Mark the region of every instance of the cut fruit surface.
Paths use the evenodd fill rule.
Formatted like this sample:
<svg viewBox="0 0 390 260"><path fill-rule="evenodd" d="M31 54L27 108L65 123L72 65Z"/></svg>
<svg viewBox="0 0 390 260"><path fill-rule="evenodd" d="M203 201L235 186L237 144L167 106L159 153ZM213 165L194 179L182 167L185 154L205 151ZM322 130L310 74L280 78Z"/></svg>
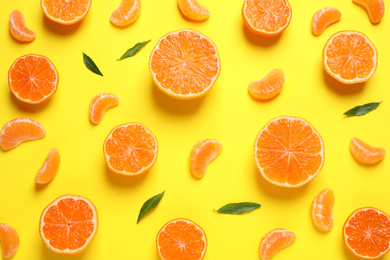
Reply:
<svg viewBox="0 0 390 260"><path fill-rule="evenodd" d="M178 5L181 12L186 18L195 21L203 21L208 19L210 15L210 14L209 10L202 5L196 0L178 0Z"/></svg>
<svg viewBox="0 0 390 260"><path fill-rule="evenodd" d="M46 132L42 125L38 122L34 120L27 118L19 117L9 121L5 124L0 132L0 145L3 150L9 150L18 146L21 142L30 140L34 140L42 138L45 136Z"/></svg>
<svg viewBox="0 0 390 260"><path fill-rule="evenodd" d="M386 152L384 148L380 147L375 147L371 146L366 143L355 137L353 137L350 142L350 150L354 158L359 162L363 164L370 165L374 164L384 159Z"/></svg>
<svg viewBox="0 0 390 260"><path fill-rule="evenodd" d="M89 11L91 4L91 0L41 0L41 7L43 12L48 19L54 22L64 25L69 25L74 24L80 21L85 18Z"/></svg>
<svg viewBox="0 0 390 260"><path fill-rule="evenodd" d="M58 150L56 149L51 149L44 162L35 177L35 183L40 184L45 184L49 182L54 178L58 171L60 162L60 155Z"/></svg>
<svg viewBox="0 0 390 260"><path fill-rule="evenodd" d="M92 241L96 234L98 226L98 218L97 211L93 203L85 197L74 195L64 195L57 198L44 209L40 217L39 232L44 243L51 251L60 254L74 255L83 252Z"/></svg>
<svg viewBox="0 0 390 260"><path fill-rule="evenodd" d="M111 14L110 19L111 23L117 26L127 26L133 23L137 20L140 15L141 9L141 0L121 0L121 3L118 8L114 10Z"/></svg>
<svg viewBox="0 0 390 260"><path fill-rule="evenodd" d="M94 96L90 103L89 110L89 118L92 123L96 125L100 123L107 109L117 106L119 103L119 98L115 95L111 93L101 93L95 96Z"/></svg>
<svg viewBox="0 0 390 260"><path fill-rule="evenodd" d="M158 148L157 140L151 131L143 125L139 123L128 123L116 127L110 132L105 141L103 147L103 151L108 167L114 172L118 174L131 176L138 175L147 171L155 162L157 158Z"/></svg>
<svg viewBox="0 0 390 260"><path fill-rule="evenodd" d="M169 96L178 99L192 99L201 97L210 91L219 76L221 67L218 52L214 43L205 36L194 30L185 29L169 33L160 39L152 51L149 61L149 69L156 86L162 91Z"/></svg>
<svg viewBox="0 0 390 260"><path fill-rule="evenodd" d="M368 207L355 210L348 218L345 222L343 229L343 236L346 247L356 256L363 259L378 259L387 253L390 248L390 217L384 212L372 207Z"/></svg>
<svg viewBox="0 0 390 260"><path fill-rule="evenodd" d="M323 141L320 135L309 123L301 118L284 116L275 118L268 122L259 133L256 138L254 149L254 155L257 167L264 178L271 183L278 186L293 188L299 187L306 184L316 176L320 171L324 162L324 146Z"/></svg>
<svg viewBox="0 0 390 260"><path fill-rule="evenodd" d="M242 16L245 23L248 29L252 32L258 35L266 37L272 37L277 35L281 33L286 29L289 24L291 20L292 14L291 8L288 0L245 0L242 10Z"/></svg>
<svg viewBox="0 0 390 260"><path fill-rule="evenodd" d="M26 26L26 25L23 13L19 10L16 9L11 12L9 22L9 29L12 36L16 39L22 42L29 42L33 41L36 37L36 34Z"/></svg>
<svg viewBox="0 0 390 260"><path fill-rule="evenodd" d="M328 26L336 22L340 21L342 15L340 11L336 8L331 7L327 7L319 10L314 14L312 19L311 26L312 34L316 36L318 36L322 34Z"/></svg>
<svg viewBox="0 0 390 260"><path fill-rule="evenodd" d="M156 241L158 253L162 260L202 260L205 254L207 247L207 240L206 235L202 228L190 220L184 219L176 219L170 221L164 225L158 233Z"/></svg>
<svg viewBox="0 0 390 260"><path fill-rule="evenodd" d="M15 61L10 68L8 74L8 81L9 87L13 95L19 100L28 104L39 104L51 97L57 90L59 78L58 73L53 63L47 58L40 55L31 54L20 57Z"/></svg>
<svg viewBox="0 0 390 260"><path fill-rule="evenodd" d="M331 76L340 82L346 84L353 84L365 82L372 77L376 70L378 59L377 51L373 43L362 33L355 31L342 31L332 35L325 45L323 51L323 65L326 72Z"/></svg>
<svg viewBox="0 0 390 260"><path fill-rule="evenodd" d="M214 159L221 153L223 145L219 141L212 139L205 139L195 144L192 149L190 155L190 171L193 176L197 178L202 178L206 172L208 166L210 162Z"/></svg>
<svg viewBox="0 0 390 260"><path fill-rule="evenodd" d="M16 253L19 247L19 245L20 241L19 236L15 229L11 226L7 224L3 223L0 223L0 239L2 250L2 256L5 260L6 259L13 257Z"/></svg>
<svg viewBox="0 0 390 260"><path fill-rule="evenodd" d="M289 246L294 243L296 238L295 234L291 231L282 228L278 228L270 231L263 237L260 243L260 247L259 252L261 259L266 260L270 259L279 251L284 248Z"/></svg>
<svg viewBox="0 0 390 260"><path fill-rule="evenodd" d="M370 20L373 24L375 24L379 23L382 19L384 15L385 7L384 0L353 0L354 3L359 5L365 8L369 16Z"/></svg>
<svg viewBox="0 0 390 260"><path fill-rule="evenodd" d="M311 215L313 222L317 228L323 231L328 231L332 230L333 226L333 210L335 199L333 190L329 189L323 189L314 199L311 208Z"/></svg>
<svg viewBox="0 0 390 260"><path fill-rule="evenodd" d="M248 90L251 96L257 99L264 100L268 100L276 96L281 92L283 85L285 77L285 76L284 72L280 69L272 69L264 78L251 82L249 85Z"/></svg>

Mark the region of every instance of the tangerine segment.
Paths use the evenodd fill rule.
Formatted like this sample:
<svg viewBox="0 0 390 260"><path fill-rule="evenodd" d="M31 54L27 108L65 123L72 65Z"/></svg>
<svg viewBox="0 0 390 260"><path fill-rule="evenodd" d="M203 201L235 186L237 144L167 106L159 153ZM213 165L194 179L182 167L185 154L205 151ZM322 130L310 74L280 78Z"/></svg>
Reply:
<svg viewBox="0 0 390 260"><path fill-rule="evenodd" d="M352 84L364 82L373 76L376 70L378 59L377 51L373 43L362 33L355 31L341 31L330 37L324 47L323 54L323 65L326 72L331 76L340 82L346 84Z"/></svg>
<svg viewBox="0 0 390 260"><path fill-rule="evenodd" d="M258 35L266 37L270 37L275 36L281 33L286 29L289 24L291 20L292 15L292 11L288 0L245 0L242 10L242 16L245 23L248 29L252 32Z"/></svg>
<svg viewBox="0 0 390 260"><path fill-rule="evenodd" d="M207 247L207 240L206 235L202 228L192 221L185 219L176 219L170 221L164 225L158 233L156 241L158 253L162 260L185 260L189 259L194 260L202 260L205 254Z"/></svg>
<svg viewBox="0 0 390 260"><path fill-rule="evenodd" d="M40 55L30 54L21 57L14 61L8 72L8 79L9 87L13 95L19 100L28 104L38 104L48 99L56 92L59 79L58 73L53 63L47 58Z"/></svg>
<svg viewBox="0 0 390 260"><path fill-rule="evenodd" d="M91 4L91 0L41 0L41 7L46 17L50 20L57 23L64 25L69 25L74 24L80 21L85 18L89 11Z"/></svg>
<svg viewBox="0 0 390 260"><path fill-rule="evenodd" d="M15 229L11 226L7 224L3 223L0 223L0 240L2 248L2 256L5 260L6 259L10 258L15 255L19 247L19 245L20 241L19 236Z"/></svg>
<svg viewBox="0 0 390 260"><path fill-rule="evenodd" d="M44 162L35 177L35 183L40 184L45 184L51 181L55 176L57 174L60 162L60 155L58 150L56 149L51 149Z"/></svg>
<svg viewBox="0 0 390 260"><path fill-rule="evenodd" d="M115 95L111 93L101 93L95 96L94 96L90 103L89 110L89 118L92 123L96 125L100 123L103 118L105 111L110 108L113 107L117 106L119 103L119 98Z"/></svg>
<svg viewBox="0 0 390 260"><path fill-rule="evenodd" d="M350 251L359 258L368 259L378 259L387 253L390 248L390 218L388 214L375 208L369 207L354 210L345 222L343 229L343 236L345 244Z"/></svg>
<svg viewBox="0 0 390 260"><path fill-rule="evenodd" d="M9 22L9 29L12 36L16 39L22 42L29 42L33 41L36 37L36 34L26 26L23 13L19 10L16 9L11 12Z"/></svg>
<svg viewBox="0 0 390 260"><path fill-rule="evenodd" d="M350 142L350 149L353 156L357 161L363 164L371 165L376 163L384 159L386 152L384 148L380 147L375 147L371 146L366 143L355 137L353 137Z"/></svg>
<svg viewBox="0 0 390 260"><path fill-rule="evenodd" d="M335 199L333 190L329 189L323 189L314 199L311 208L311 215L313 222L317 228L323 231L328 231L332 230L333 226L333 211L334 203Z"/></svg>
<svg viewBox="0 0 390 260"><path fill-rule="evenodd" d="M266 260L270 259L279 251L284 248L289 246L295 242L296 237L294 233L293 232L286 229L281 228L277 228L277 229L272 230L265 235L262 239L260 243L260 247L259 251L261 259Z"/></svg>
<svg viewBox="0 0 390 260"><path fill-rule="evenodd" d="M108 167L114 172L118 174L132 176L141 174L148 170L156 161L158 150L158 145L157 140L151 131L143 125L139 123L130 123L126 124L120 125L111 130L104 143L103 150Z"/></svg>
<svg viewBox="0 0 390 260"><path fill-rule="evenodd" d="M214 43L205 36L194 30L185 29L169 33L162 37L157 43L151 54L149 61L149 69L156 86L165 93L171 97L178 99L192 99L204 96L212 87L219 76L221 67L218 52Z"/></svg>
<svg viewBox="0 0 390 260"><path fill-rule="evenodd" d="M384 15L385 7L384 1L382 0L353 0L354 3L359 5L365 8L369 16L371 23L375 24L379 23L382 19Z"/></svg>
<svg viewBox="0 0 390 260"><path fill-rule="evenodd" d="M278 95L281 91L284 82L285 76L284 72L280 69L272 69L264 78L251 82L249 85L248 90L251 96L252 96L257 99L266 100L270 99Z"/></svg>
<svg viewBox="0 0 390 260"><path fill-rule="evenodd" d="M41 215L40 220L39 231L42 239L46 246L52 251L59 254L64 254L71 255L78 254L84 251L94 238L96 234L98 226L98 218L97 211L93 203L84 197L75 195L64 195L57 198L44 209Z"/></svg>
<svg viewBox="0 0 390 260"><path fill-rule="evenodd" d="M21 142L30 140L34 140L42 138L45 136L46 132L42 125L38 122L34 120L27 118L19 117L9 121L5 124L0 132L0 145L3 150L9 150L18 146Z"/></svg>
<svg viewBox="0 0 390 260"><path fill-rule="evenodd" d="M178 5L180 10L185 17L191 20L196 21L203 21L208 19L210 15L210 14L209 10L202 5L196 0L178 0Z"/></svg>
<svg viewBox="0 0 390 260"><path fill-rule="evenodd" d="M336 8L331 7L327 7L319 10L314 13L311 24L312 34L316 36L318 36L322 34L328 26L336 22L340 21L342 15L340 11Z"/></svg>
<svg viewBox="0 0 390 260"><path fill-rule="evenodd" d="M254 153L256 164L260 172L265 179L275 185L285 187L296 188L308 183L311 180L320 172L324 162L324 146L322 138L316 130L306 121L301 118L284 116L275 118L268 122L258 134L255 142Z"/></svg>
<svg viewBox="0 0 390 260"><path fill-rule="evenodd" d="M135 22L138 18L140 14L141 10L141 0L122 0L121 3L118 8L115 9L111 14L110 19L111 23L117 26L126 26L130 24Z"/></svg>
<svg viewBox="0 0 390 260"><path fill-rule="evenodd" d="M208 166L210 162L214 159L221 153L223 145L219 141L212 139L206 139L201 141L200 141L194 145L191 151L190 156L190 171L193 176L197 178L201 178L204 176Z"/></svg>

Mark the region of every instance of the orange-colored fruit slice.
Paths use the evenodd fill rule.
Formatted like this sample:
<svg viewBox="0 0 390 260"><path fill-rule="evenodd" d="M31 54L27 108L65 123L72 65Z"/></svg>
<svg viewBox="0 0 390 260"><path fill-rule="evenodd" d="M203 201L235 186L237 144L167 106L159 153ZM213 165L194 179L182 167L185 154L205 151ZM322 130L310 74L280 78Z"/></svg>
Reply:
<svg viewBox="0 0 390 260"><path fill-rule="evenodd" d="M257 99L264 100L268 100L276 96L281 92L283 85L285 77L285 76L284 72L280 69L272 69L264 78L251 82L249 85L248 90L251 96Z"/></svg>
<svg viewBox="0 0 390 260"><path fill-rule="evenodd" d="M378 59L377 51L373 43L362 33L355 31L342 31L332 35L325 45L323 51L323 65L326 72L331 76L340 82L346 84L354 84L364 82L373 76L376 70Z"/></svg>
<svg viewBox="0 0 390 260"><path fill-rule="evenodd" d="M121 3L118 8L115 9L111 14L110 19L111 23L117 26L123 27L129 25L133 23L137 20L140 15L141 9L141 0L121 0Z"/></svg>
<svg viewBox="0 0 390 260"><path fill-rule="evenodd" d="M43 211L40 218L39 228L39 232L44 243L51 251L60 254L72 255L82 253L92 241L96 234L98 226L98 218L97 211L93 203L85 197L74 195L64 195L59 197L49 204Z"/></svg>
<svg viewBox="0 0 390 260"><path fill-rule="evenodd" d="M147 171L155 162L157 158L158 148L158 142L152 132L140 123L129 123L127 124L119 125L111 130L104 143L103 151L108 167L114 172L118 174L130 176L138 175Z"/></svg>
<svg viewBox="0 0 390 260"><path fill-rule="evenodd" d="M216 158L220 154L222 150L222 145L219 141L212 139L207 139L200 141L194 145L191 151L190 156L190 171L193 176L197 178L201 178L204 176L208 166L210 162Z"/></svg>
<svg viewBox="0 0 390 260"><path fill-rule="evenodd" d="M184 16L188 19L195 21L203 21L208 19L210 15L210 14L209 10L202 5L196 0L178 0L177 2L180 10Z"/></svg>
<svg viewBox="0 0 390 260"><path fill-rule="evenodd" d="M351 214L345 222L343 229L343 236L346 247L356 256L363 259L378 259L387 253L390 248L390 218L388 214L375 208L369 207L358 209L351 213Z"/></svg>
<svg viewBox="0 0 390 260"><path fill-rule="evenodd" d="M311 25L312 34L316 36L318 36L322 34L328 26L339 21L340 21L342 15L340 11L336 8L330 7L326 7L316 11L312 18Z"/></svg>
<svg viewBox="0 0 390 260"><path fill-rule="evenodd" d="M382 0L353 0L354 3L359 5L365 8L369 16L370 20L373 24L375 24L379 23L382 19L384 15L385 7L384 1Z"/></svg>
<svg viewBox="0 0 390 260"><path fill-rule="evenodd" d="M375 147L371 146L366 143L355 137L353 137L350 142L350 149L353 156L357 161L363 164L371 165L376 163L384 159L386 152L384 148L380 147Z"/></svg>
<svg viewBox="0 0 390 260"><path fill-rule="evenodd" d="M6 259L10 258L15 255L19 247L19 245L20 241L19 236L15 229L11 226L7 224L3 223L0 223L0 240L2 248L2 256L5 260Z"/></svg>
<svg viewBox="0 0 390 260"><path fill-rule="evenodd" d="M169 96L178 99L192 99L201 97L210 91L219 76L221 65L216 45L209 39L205 36L194 30L184 29L167 34L160 39L153 50L150 57L149 64L149 68L153 79L157 87Z"/></svg>
<svg viewBox="0 0 390 260"><path fill-rule="evenodd" d="M56 23L64 25L69 25L74 24L84 19L88 13L91 5L92 0L41 0L41 7L43 12L48 19Z"/></svg>
<svg viewBox="0 0 390 260"><path fill-rule="evenodd" d="M289 246L295 242L296 237L294 233L293 232L286 229L281 228L277 228L277 229L272 230L265 235L262 239L260 243L260 247L259 251L261 259L266 260L270 259L279 251L284 248Z"/></svg>
<svg viewBox="0 0 390 260"><path fill-rule="evenodd" d="M9 121L5 124L0 132L0 145L3 150L9 150L18 146L21 142L30 140L34 140L42 138L45 136L46 132L42 125L38 122L34 120L27 118L19 117Z"/></svg>
<svg viewBox="0 0 390 260"><path fill-rule="evenodd" d="M94 96L90 103L89 110L89 118L92 123L96 125L100 123L107 109L117 106L119 103L119 98L115 95L111 93L101 93L95 96Z"/></svg>
<svg viewBox="0 0 390 260"><path fill-rule="evenodd" d="M205 233L202 228L195 223L187 219L176 219L170 221L164 225L158 233L156 241L158 253L162 260L202 260L205 254L207 247L207 238Z"/></svg>
<svg viewBox="0 0 390 260"><path fill-rule="evenodd" d="M268 122L258 134L255 142L254 153L256 164L260 172L265 179L275 185L285 187L296 188L308 183L311 180L320 172L324 162L324 146L322 138L316 130L306 121L301 118L284 116L275 118Z"/></svg>
<svg viewBox="0 0 390 260"><path fill-rule="evenodd" d="M288 0L245 0L242 10L242 16L245 23L248 29L252 32L258 35L266 37L272 37L278 35L284 31L288 26L291 20L292 15L292 11Z"/></svg>
<svg viewBox="0 0 390 260"><path fill-rule="evenodd" d="M51 97L56 92L59 79L58 73L53 63L47 58L40 55L30 54L21 57L14 61L8 72L8 79L9 87L13 95L19 100L28 104L39 104Z"/></svg>
<svg viewBox="0 0 390 260"><path fill-rule="evenodd" d="M12 36L16 39L22 42L29 42L33 41L36 37L36 34L26 26L24 17L23 13L19 10L16 9L11 12L9 22L9 29Z"/></svg>
<svg viewBox="0 0 390 260"><path fill-rule="evenodd" d="M51 181L55 176L57 174L60 162L60 155L58 150L56 149L51 149L44 162L35 177L35 183L40 184L45 184Z"/></svg>
<svg viewBox="0 0 390 260"><path fill-rule="evenodd" d="M333 226L333 211L334 203L335 199L333 190L329 189L323 189L314 199L311 208L311 215L313 222L317 228L323 231L328 231L332 230Z"/></svg>

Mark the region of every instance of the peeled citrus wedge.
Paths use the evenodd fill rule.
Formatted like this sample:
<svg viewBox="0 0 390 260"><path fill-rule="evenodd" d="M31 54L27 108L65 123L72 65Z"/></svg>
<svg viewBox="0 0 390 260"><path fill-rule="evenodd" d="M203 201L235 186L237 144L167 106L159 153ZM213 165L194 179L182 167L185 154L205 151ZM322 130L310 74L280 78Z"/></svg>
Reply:
<svg viewBox="0 0 390 260"><path fill-rule="evenodd" d="M270 231L263 237L260 243L260 247L259 251L261 259L266 260L270 259L279 251L284 248L289 246L294 243L296 238L295 234L291 231L282 228L278 228Z"/></svg>
<svg viewBox="0 0 390 260"><path fill-rule="evenodd" d="M141 10L141 0L122 0L121 3L118 8L114 10L111 14L110 19L111 23L117 26L123 27L135 22L138 18L140 14Z"/></svg>
<svg viewBox="0 0 390 260"><path fill-rule="evenodd" d="M56 149L51 149L45 160L43 164L38 172L35 177L35 183L40 184L45 184L49 182L54 178L57 173L59 167L60 161L60 155L58 150Z"/></svg>
<svg viewBox="0 0 390 260"><path fill-rule="evenodd" d="M11 226L7 224L3 223L0 223L0 240L2 248L2 255L4 259L6 259L10 258L15 255L19 247L20 240L18 234L15 229Z"/></svg>
<svg viewBox="0 0 390 260"><path fill-rule="evenodd" d="M371 165L376 163L384 159L386 152L384 148L380 147L375 147L371 146L366 143L355 137L353 137L350 142L350 149L353 156L357 161L363 164Z"/></svg>
<svg viewBox="0 0 390 260"><path fill-rule="evenodd" d="M91 100L91 102L89 108L89 117L90 121L94 124L99 124L103 118L105 111L110 108L118 105L119 103L119 98L115 95L111 93L101 93L97 95Z"/></svg>
<svg viewBox="0 0 390 260"><path fill-rule="evenodd" d="M334 203L335 199L333 190L329 189L323 189L314 199L311 208L311 215L313 222L317 228L323 231L328 231L332 230L333 226L333 211Z"/></svg>
<svg viewBox="0 0 390 260"><path fill-rule="evenodd" d="M342 15L340 11L336 8L331 7L327 7L319 10L314 14L312 20L311 24L311 28L313 35L318 36L322 34L328 26L336 22L340 21Z"/></svg>
<svg viewBox="0 0 390 260"><path fill-rule="evenodd" d="M369 16L370 20L373 24L375 24L379 23L382 19L384 15L385 7L384 0L353 0L354 3L359 5L365 8Z"/></svg>
<svg viewBox="0 0 390 260"><path fill-rule="evenodd" d="M284 72L280 69L272 69L264 78L251 82L249 85L248 90L251 96L252 96L257 99L266 100L270 99L274 97L280 93L284 82L285 76Z"/></svg>
<svg viewBox="0 0 390 260"><path fill-rule="evenodd" d="M195 144L192 149L190 155L190 171L193 176L197 178L202 178L204 175L210 162L214 159L221 153L223 145L219 141L212 139L205 139Z"/></svg>
<svg viewBox="0 0 390 260"><path fill-rule="evenodd" d="M208 19L210 15L210 13L208 9L203 6L196 0L178 0L178 5L180 10L185 17L191 20L196 21L203 21Z"/></svg>
<svg viewBox="0 0 390 260"><path fill-rule="evenodd" d="M18 11L17 9L12 11L10 16L9 23L9 29L12 36L16 39L22 42L29 42L33 41L36 37L36 34L26 26L23 13L19 10Z"/></svg>

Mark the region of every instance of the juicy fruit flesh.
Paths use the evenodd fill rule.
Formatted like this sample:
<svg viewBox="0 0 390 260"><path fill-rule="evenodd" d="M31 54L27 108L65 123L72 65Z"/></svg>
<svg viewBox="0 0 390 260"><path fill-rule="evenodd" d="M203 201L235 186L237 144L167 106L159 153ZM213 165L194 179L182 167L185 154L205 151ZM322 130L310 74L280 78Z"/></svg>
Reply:
<svg viewBox="0 0 390 260"><path fill-rule="evenodd" d="M326 7L319 10L313 15L312 22L312 34L316 36L321 35L328 26L336 22L340 21L341 17L341 13L338 9L330 7Z"/></svg>
<svg viewBox="0 0 390 260"><path fill-rule="evenodd" d="M280 69L273 69L263 78L259 80L254 81L249 84L248 90L251 95L255 98L265 100L271 99L272 98L279 94L282 88L284 82L285 76L284 72Z"/></svg>
<svg viewBox="0 0 390 260"><path fill-rule="evenodd" d="M281 229L278 229L272 230L265 235L262 239L260 244L260 248L259 250L260 256L263 260L267 260L272 258L277 252L284 248L289 246L294 243L296 238L294 233L291 231L284 229L279 228Z"/></svg>
<svg viewBox="0 0 390 260"><path fill-rule="evenodd" d="M10 258L15 255L19 247L19 245L20 241L19 236L15 229L11 226L7 224L3 223L0 223L0 239L2 250L2 255L4 259Z"/></svg>
<svg viewBox="0 0 390 260"><path fill-rule="evenodd" d="M101 121L103 117L106 110L119 104L119 100L117 96L113 94L109 93L101 93L97 95L96 95L91 101L89 109L89 118L91 122L95 124L99 124Z"/></svg>
<svg viewBox="0 0 390 260"><path fill-rule="evenodd" d="M24 17L23 13L19 10L13 10L11 13L9 23L9 28L11 33L14 38L20 41L25 42L29 42L34 40L36 36L35 33L26 26Z"/></svg>
<svg viewBox="0 0 390 260"><path fill-rule="evenodd" d="M199 142L193 146L190 156L190 170L194 177L198 178L202 178L204 175L210 162L214 159L221 153L222 149L222 145L219 141L211 139L207 139Z"/></svg>
<svg viewBox="0 0 390 260"><path fill-rule="evenodd" d="M141 1L139 0L122 0L120 6L111 13L110 20L114 25L119 26L126 26L130 24L135 22L138 18L140 14L141 10Z"/></svg>
<svg viewBox="0 0 390 260"><path fill-rule="evenodd" d="M183 15L187 18L191 20L198 21L203 21L209 18L210 14L209 10L202 5L196 0L178 0L178 5Z"/></svg>
<svg viewBox="0 0 390 260"><path fill-rule="evenodd" d="M353 2L364 7L366 10L369 16L370 20L373 24L375 24L379 23L382 19L384 15L385 6L384 5L384 1L382 0L353 0Z"/></svg>
<svg viewBox="0 0 390 260"><path fill-rule="evenodd" d="M317 228L318 228L323 231L328 231L332 230L333 226L333 212L334 202L335 200L333 191L330 189L326 189L322 191L313 199L311 214L313 222Z"/></svg>
<svg viewBox="0 0 390 260"><path fill-rule="evenodd" d="M355 137L353 137L350 142L350 149L352 154L357 161L364 164L371 165L369 164L374 164L384 159L386 152L384 148L380 147L374 147L367 144L359 139Z"/></svg>
<svg viewBox="0 0 390 260"><path fill-rule="evenodd" d="M50 16L47 18L55 20L61 23L70 24L78 21L82 19L86 15L89 10L91 4L91 0L42 0L41 4L44 9L45 15L46 13Z"/></svg>
<svg viewBox="0 0 390 260"><path fill-rule="evenodd" d="M35 182L38 184L45 184L49 182L54 178L57 173L59 167L60 161L60 155L58 150L56 149L52 149L47 156L43 164L39 170L35 177Z"/></svg>

